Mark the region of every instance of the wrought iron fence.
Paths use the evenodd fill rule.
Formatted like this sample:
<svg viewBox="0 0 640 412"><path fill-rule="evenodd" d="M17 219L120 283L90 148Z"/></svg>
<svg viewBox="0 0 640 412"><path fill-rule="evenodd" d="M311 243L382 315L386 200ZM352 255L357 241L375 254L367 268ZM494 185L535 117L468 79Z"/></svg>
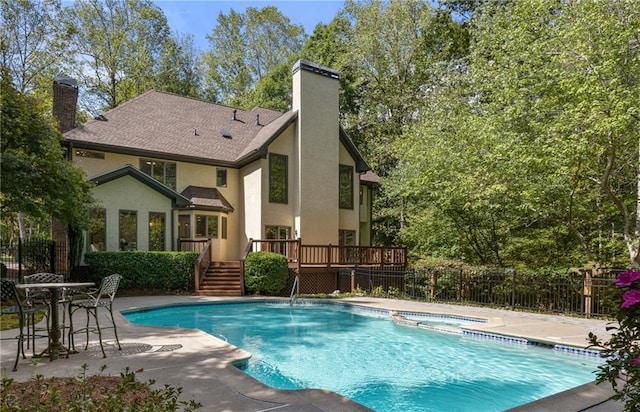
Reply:
<svg viewBox="0 0 640 412"><path fill-rule="evenodd" d="M613 303L609 296L609 287L613 282L619 270L613 269L586 269L572 270L562 273L545 273L504 269L476 269L472 270L452 269L417 269L402 270L398 269L354 268L340 270L338 277L339 289L343 291L362 291L375 295L406 298L438 302L451 302L558 313L572 313L589 316L608 316L613 313Z"/></svg>
<svg viewBox="0 0 640 412"><path fill-rule="evenodd" d="M16 242L7 242L3 239L0 239L0 263L3 267L3 274L2 275L17 282L21 280L23 276L39 272L47 272L68 275L67 249L66 243L55 241L48 239L19 240Z"/></svg>

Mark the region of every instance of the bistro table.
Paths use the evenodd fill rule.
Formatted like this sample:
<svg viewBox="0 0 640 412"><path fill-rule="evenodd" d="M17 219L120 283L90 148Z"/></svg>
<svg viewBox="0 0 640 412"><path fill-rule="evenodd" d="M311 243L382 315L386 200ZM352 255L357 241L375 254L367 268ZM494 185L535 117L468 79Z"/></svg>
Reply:
<svg viewBox="0 0 640 412"><path fill-rule="evenodd" d="M77 289L82 288L95 287L95 283L91 282L61 282L57 283L32 283L16 284L16 288L21 289L49 289L49 299L51 324L49 334L49 343L47 348L40 356L47 352L51 361L58 359L61 352L69 353L69 349L65 348L60 341L60 331L58 311L58 305L60 298L60 291L63 289Z"/></svg>

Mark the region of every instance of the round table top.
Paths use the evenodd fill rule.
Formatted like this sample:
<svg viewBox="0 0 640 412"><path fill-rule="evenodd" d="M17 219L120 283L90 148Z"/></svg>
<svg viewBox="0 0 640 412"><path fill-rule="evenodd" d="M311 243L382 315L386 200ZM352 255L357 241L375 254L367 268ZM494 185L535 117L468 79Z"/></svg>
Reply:
<svg viewBox="0 0 640 412"><path fill-rule="evenodd" d="M16 284L16 288L22 289L29 288L60 288L87 287L91 287L96 285L92 282L53 282L51 283L26 283Z"/></svg>

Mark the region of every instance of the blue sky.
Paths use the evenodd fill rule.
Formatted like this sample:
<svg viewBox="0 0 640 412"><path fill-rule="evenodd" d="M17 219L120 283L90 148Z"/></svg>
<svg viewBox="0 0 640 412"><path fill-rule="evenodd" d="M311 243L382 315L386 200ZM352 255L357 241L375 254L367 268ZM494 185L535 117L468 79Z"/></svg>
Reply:
<svg viewBox="0 0 640 412"><path fill-rule="evenodd" d="M196 47L203 50L209 47L205 36L211 32L216 23L216 19L220 13L228 14L231 9L241 13L245 11L247 7L262 8L268 6L276 6L280 12L288 17L293 24L299 24L303 25L307 34L311 34L316 24L330 22L337 13L344 5L344 0L259 0L249 1L227 0L154 0L155 4L162 9L172 30L183 34L190 33L194 35Z"/></svg>

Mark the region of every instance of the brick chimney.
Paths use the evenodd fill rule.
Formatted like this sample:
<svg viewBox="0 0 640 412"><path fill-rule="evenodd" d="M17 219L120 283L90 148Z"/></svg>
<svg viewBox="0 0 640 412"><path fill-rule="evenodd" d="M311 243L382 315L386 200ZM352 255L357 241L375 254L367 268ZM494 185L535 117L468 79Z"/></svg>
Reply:
<svg viewBox="0 0 640 412"><path fill-rule="evenodd" d="M53 114L58 122L58 128L61 133L63 133L74 128L75 127L76 105L77 107L78 90L77 81L69 76L61 75L55 77L53 83Z"/></svg>
<svg viewBox="0 0 640 412"><path fill-rule="evenodd" d="M53 116L58 122L58 130L63 133L75 128L76 109L78 94L78 88L76 80L68 76L62 75L55 77L53 81ZM68 226L57 219L53 218L51 224L51 237L55 241L66 245L65 253L56 255L55 268L49 269L58 273L64 273L71 275L70 271L74 269L68 267L70 244Z"/></svg>

